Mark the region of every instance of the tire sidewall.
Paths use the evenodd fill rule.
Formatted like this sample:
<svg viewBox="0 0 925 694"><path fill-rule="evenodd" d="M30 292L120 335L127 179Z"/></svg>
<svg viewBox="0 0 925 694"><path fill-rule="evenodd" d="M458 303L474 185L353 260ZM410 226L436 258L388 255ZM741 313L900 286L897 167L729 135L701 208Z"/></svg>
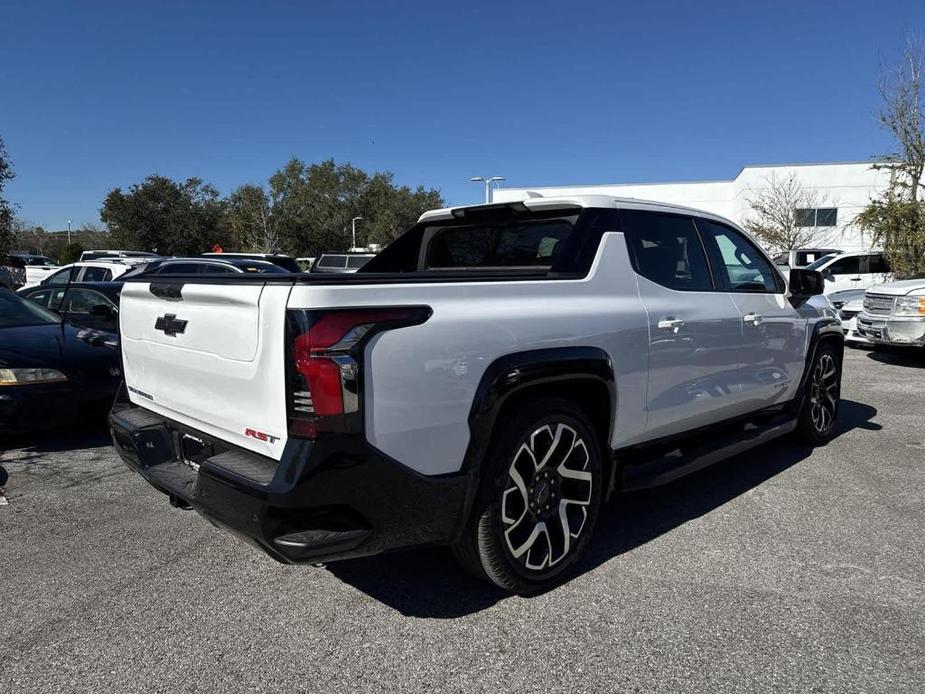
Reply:
<svg viewBox="0 0 925 694"><path fill-rule="evenodd" d="M816 351L810 363L808 377L806 381L800 418L800 429L804 436L812 443L819 445L827 443L834 435L836 429L841 403L841 364L835 349L829 345L823 344ZM824 354L832 357L837 369L837 395L831 424L825 432L820 433L812 422L812 407L811 396L813 375Z"/></svg>
<svg viewBox="0 0 925 694"><path fill-rule="evenodd" d="M529 406L521 412L491 445L483 476L479 498L476 528L484 567L490 578L493 572L488 566L484 566L486 553L496 559L495 569L501 568L512 585L505 586L523 594L539 592L554 584L573 567L585 550L592 534L600 511L604 483L603 466L600 443L582 411L567 400L547 399ZM567 554L554 568L544 572L531 571L520 565L512 556L503 535L504 525L501 519L501 495L508 486L508 470L515 454L526 439L535 431L545 425L559 423L572 427L585 443L589 460L588 468L592 475L591 501L586 508L587 516L580 535Z"/></svg>

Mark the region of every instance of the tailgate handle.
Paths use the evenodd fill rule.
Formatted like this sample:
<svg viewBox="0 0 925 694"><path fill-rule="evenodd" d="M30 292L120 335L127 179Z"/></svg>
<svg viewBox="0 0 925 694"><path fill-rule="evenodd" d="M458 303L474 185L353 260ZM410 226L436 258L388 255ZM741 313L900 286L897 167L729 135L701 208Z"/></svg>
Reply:
<svg viewBox="0 0 925 694"><path fill-rule="evenodd" d="M149 286L150 293L159 298L170 301L183 301L182 293L183 283L151 283Z"/></svg>

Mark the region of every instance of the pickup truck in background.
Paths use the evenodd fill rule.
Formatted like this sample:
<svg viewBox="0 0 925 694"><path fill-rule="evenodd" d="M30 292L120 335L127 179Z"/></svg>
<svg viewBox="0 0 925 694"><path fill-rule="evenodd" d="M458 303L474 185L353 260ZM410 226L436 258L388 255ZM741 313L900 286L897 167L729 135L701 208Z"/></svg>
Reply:
<svg viewBox="0 0 925 694"><path fill-rule="evenodd" d="M787 281L746 233L724 218L687 208L602 196L575 196L432 211L355 274L179 276L129 278L122 291L120 318L125 384L109 418L113 440L124 461L178 507L191 508L285 563L328 561L429 544L448 544L468 570L512 592L534 594L562 579L587 545L602 505L613 493L661 484L792 431L812 444L824 444L836 431L844 340L838 319L809 300L823 291L819 272L793 268Z"/></svg>
<svg viewBox="0 0 925 694"><path fill-rule="evenodd" d="M903 280L879 284L866 290L863 301L863 310L856 317L857 332L875 345L886 345L925 348L925 278Z"/></svg>

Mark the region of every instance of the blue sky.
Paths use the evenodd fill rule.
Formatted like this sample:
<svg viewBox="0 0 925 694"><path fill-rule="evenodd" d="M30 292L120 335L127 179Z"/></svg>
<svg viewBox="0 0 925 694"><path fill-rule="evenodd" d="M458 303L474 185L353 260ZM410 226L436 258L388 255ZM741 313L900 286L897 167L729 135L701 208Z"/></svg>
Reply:
<svg viewBox="0 0 925 694"><path fill-rule="evenodd" d="M18 174L7 190L23 218L51 229L98 220L99 205L110 188L127 186L154 172L176 178L199 176L225 192L244 182L263 182L292 155L312 162L331 157L371 170L392 170L400 183L439 187L451 205L479 201L483 191L467 179L474 175L505 175L512 186L729 178L744 164L862 160L890 149L889 139L877 128L875 83L881 61L894 62L907 32L925 32L925 2L636 2L279 2L0 2L0 129Z"/></svg>

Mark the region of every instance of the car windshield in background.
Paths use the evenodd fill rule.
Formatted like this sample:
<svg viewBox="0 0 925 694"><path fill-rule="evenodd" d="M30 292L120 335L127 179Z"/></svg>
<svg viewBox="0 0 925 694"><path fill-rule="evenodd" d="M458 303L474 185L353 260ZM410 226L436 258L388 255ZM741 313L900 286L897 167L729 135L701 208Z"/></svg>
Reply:
<svg viewBox="0 0 925 694"><path fill-rule="evenodd" d="M807 265L805 269L812 270L816 270L823 265L832 259L836 257L837 254L830 254L822 257L808 265Z"/></svg>
<svg viewBox="0 0 925 694"><path fill-rule="evenodd" d="M27 301L20 297L11 293L0 291L0 328L18 327L39 325L60 324L60 319L56 315L32 302Z"/></svg>
<svg viewBox="0 0 925 694"><path fill-rule="evenodd" d="M549 269L575 227L570 221L563 219L476 224L469 226L431 227L425 232L424 241L426 245L425 268L440 270L478 268L524 268Z"/></svg>

